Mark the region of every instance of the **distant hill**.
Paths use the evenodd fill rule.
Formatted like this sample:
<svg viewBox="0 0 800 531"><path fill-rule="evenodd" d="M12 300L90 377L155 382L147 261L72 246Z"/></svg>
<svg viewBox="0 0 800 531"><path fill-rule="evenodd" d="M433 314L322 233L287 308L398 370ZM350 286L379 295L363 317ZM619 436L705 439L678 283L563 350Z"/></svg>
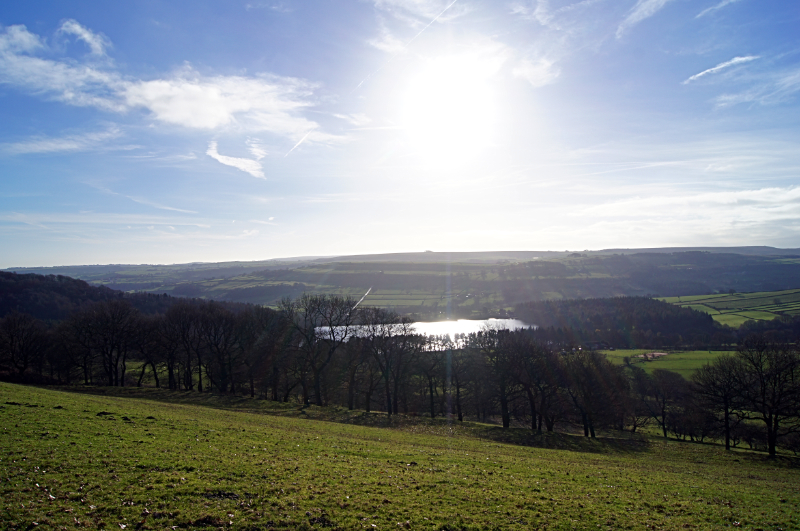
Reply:
<svg viewBox="0 0 800 531"><path fill-rule="evenodd" d="M392 308L421 320L434 320L449 317L473 318L509 316L517 305L530 301L631 296L683 296L735 292L775 291L800 288L800 250L753 247L714 248L613 249L600 251L511 251L454 253L428 252L332 257L308 257L252 262L201 263L169 265L115 265L17 269L17 273L34 273L73 276L94 285L125 291L270 305L275 305L284 297L295 297L304 292L350 295L360 299L369 290L363 304Z"/></svg>
<svg viewBox="0 0 800 531"><path fill-rule="evenodd" d="M167 295L141 294L130 294L100 286L93 286L84 281L60 275L19 274L0 272L0 318L13 311L27 313L46 321L62 320L72 312L88 304L101 301L123 298L127 299L143 313L161 313L176 299Z"/></svg>

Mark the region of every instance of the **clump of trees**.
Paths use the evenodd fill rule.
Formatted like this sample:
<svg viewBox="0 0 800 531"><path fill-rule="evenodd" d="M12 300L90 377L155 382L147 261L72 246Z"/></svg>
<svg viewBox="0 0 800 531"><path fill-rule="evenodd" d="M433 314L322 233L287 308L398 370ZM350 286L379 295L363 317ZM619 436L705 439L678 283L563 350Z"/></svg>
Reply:
<svg viewBox="0 0 800 531"><path fill-rule="evenodd" d="M651 423L664 435L699 441L710 439L724 441L727 448L744 443L775 455L779 444L791 445L792 436L800 430L800 357L796 345L776 342L763 335L754 335L741 342L738 351L698 370L690 382L674 372L657 369L649 373L630 363L617 365L598 352L582 348L571 339L542 337L540 331L487 329L476 334L454 336L418 336L409 320L383 308L359 307L353 298L305 294L293 300L285 298L277 309L185 299L174 300L162 313L142 314L129 300L118 298L87 303L63 320L49 325L27 314L13 311L0 320L0 372L10 380L110 386L151 385L177 390L249 395L269 400L378 411L464 420L496 422L506 428L525 425L534 431L576 430L588 437L596 437L599 430L638 430Z"/></svg>
<svg viewBox="0 0 800 531"><path fill-rule="evenodd" d="M670 304L648 297L612 297L583 299L534 301L518 305L515 312L520 319L538 326L536 333L537 338L546 342L589 344L601 344L618 348L655 348L687 346L717 346L737 343L734 330L717 325L710 315L691 309Z"/></svg>

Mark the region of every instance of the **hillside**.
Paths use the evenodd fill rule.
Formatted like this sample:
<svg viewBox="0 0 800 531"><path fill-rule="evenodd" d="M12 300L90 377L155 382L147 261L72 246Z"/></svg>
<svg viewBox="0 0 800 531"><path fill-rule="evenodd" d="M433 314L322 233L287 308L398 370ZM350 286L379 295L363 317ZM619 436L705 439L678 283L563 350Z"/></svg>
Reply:
<svg viewBox="0 0 800 531"><path fill-rule="evenodd" d="M72 275L95 285L130 291L143 291L178 296L274 305L283 297L295 297L306 291L311 292L350 295L360 299L369 290L364 304L388 307L424 320L434 320L446 317L477 317L504 316L520 303L538 300L657 295L664 297L736 292L800 289L800 258L788 250L764 248L735 248L711 250L623 250L576 253L508 252L484 253L415 253L243 263L197 264L167 266L85 266L24 270Z"/></svg>
<svg viewBox="0 0 800 531"><path fill-rule="evenodd" d="M575 344L599 344L619 348L642 348L646 345L655 347L683 345L697 343L735 343L735 337L729 333L723 332L710 316L700 311L673 305L655 299L642 297L617 297L615 298L550 301L538 301L521 304L516 307L516 315L524 321L537 324L539 328L534 332L539 339L546 341L557 341L568 333ZM712 341L714 335L719 336L716 341Z"/></svg>
<svg viewBox="0 0 800 531"><path fill-rule="evenodd" d="M13 311L30 314L39 319L47 321L64 319L72 312L87 304L101 301L124 298L130 301L135 308L144 313L162 313L175 298L164 295L146 294L128 294L102 286L93 286L84 281L59 275L20 274L0 272L0 318Z"/></svg>
<svg viewBox="0 0 800 531"><path fill-rule="evenodd" d="M0 458L0 518L7 529L57 528L156 529L182 528L273 529L406 529L657 528L661 529L738 527L791 529L800 526L800 474L792 457L767 460L757 453L745 451L726 452L717 446L610 433L595 440L563 434L536 436L525 429L504 429L481 424L454 425L410 417L389 425L381 415L245 399L185 393L156 393L153 401L116 396L90 396L0 383L0 419L5 427L0 433L0 444L7 450ZM148 397L142 390L131 389L127 396Z"/></svg>

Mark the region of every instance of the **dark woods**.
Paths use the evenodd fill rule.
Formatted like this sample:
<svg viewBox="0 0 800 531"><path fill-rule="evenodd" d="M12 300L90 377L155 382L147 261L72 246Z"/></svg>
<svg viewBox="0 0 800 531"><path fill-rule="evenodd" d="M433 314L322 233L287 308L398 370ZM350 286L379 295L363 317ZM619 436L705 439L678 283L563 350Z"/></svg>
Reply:
<svg viewBox="0 0 800 531"><path fill-rule="evenodd" d="M410 321L382 308L360 308L352 298L306 294L294 300L284 299L277 310L249 305L229 305L197 300L173 299L164 312L147 315L136 309L130 300L115 298L88 303L49 327L27 313L11 312L0 321L0 370L12 381L113 386L147 385L185 391L243 394L268 400L402 414L500 423L503 427L525 426L538 433L577 429L587 437L595 437L599 430L626 430L635 432L648 424L657 427L662 435L697 441L720 440L730 447L745 444L774 453L779 446L795 447L800 426L800 356L794 344L771 341L762 334L743 339L735 355L725 355L696 372L691 382L673 372L658 369L649 374L633 364L613 365L603 354L581 348L571 341L544 336L541 330L489 330L456 338L413 335Z"/></svg>

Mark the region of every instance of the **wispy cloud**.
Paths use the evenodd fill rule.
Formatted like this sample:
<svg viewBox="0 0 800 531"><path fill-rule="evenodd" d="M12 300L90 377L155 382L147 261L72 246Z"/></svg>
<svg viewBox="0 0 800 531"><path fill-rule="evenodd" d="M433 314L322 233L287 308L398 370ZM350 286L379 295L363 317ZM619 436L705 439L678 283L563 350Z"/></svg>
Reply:
<svg viewBox="0 0 800 531"><path fill-rule="evenodd" d="M695 18L700 18L706 15L714 12L731 4L739 2L741 0L723 0L715 5L705 9L698 14Z"/></svg>
<svg viewBox="0 0 800 531"><path fill-rule="evenodd" d="M196 214L199 212L177 208L168 206L139 197L131 196L124 196L133 201L140 204L163 210L172 211L183 213L192 214Z"/></svg>
<svg viewBox="0 0 800 531"><path fill-rule="evenodd" d="M365 126L371 122L371 119L366 115L362 113L356 114L333 114L334 117L344 120L357 127L361 127Z"/></svg>
<svg viewBox="0 0 800 531"><path fill-rule="evenodd" d="M517 67L512 70L514 76L528 81L532 86L537 87L543 86L552 83L559 77L560 73L559 69L555 66L554 62L543 58L534 61L527 59L522 60Z"/></svg>
<svg viewBox="0 0 800 531"><path fill-rule="evenodd" d="M265 179L261 163L255 160L225 156L218 153L216 141L210 141L206 154L225 165L231 166L249 174L256 178Z"/></svg>
<svg viewBox="0 0 800 531"><path fill-rule="evenodd" d="M266 149L260 140L251 138L247 138L246 144L250 153L254 156L257 161L259 161L266 157L268 153Z"/></svg>
<svg viewBox="0 0 800 531"><path fill-rule="evenodd" d="M106 50L111 44L107 37L101 34L95 33L83 26L73 19L70 19L63 22L56 33L73 35L88 45L93 55L100 56L106 55Z"/></svg>
<svg viewBox="0 0 800 531"><path fill-rule="evenodd" d="M303 116L304 111L316 104L313 98L317 85L301 79L264 74L253 76L202 76L187 65L167 76L149 80L126 78L106 62L102 67L96 64L38 57L39 52L49 52L42 39L22 26L12 26L0 29L0 84L7 84L28 92L76 106L89 106L120 113L136 108L146 109L154 119L160 122L193 129L232 129L241 131L269 133L295 141L311 130L315 130L308 140L323 143L342 141L338 136L322 133L317 123ZM90 31L73 20L63 23L60 32L74 34L89 44L93 54L104 54L108 44L103 37Z"/></svg>
<svg viewBox="0 0 800 531"><path fill-rule="evenodd" d="M692 76L685 80L682 84L687 84L700 78L707 75L717 73L725 69L735 65L750 62L760 58L760 56L739 56L710 68Z"/></svg>
<svg viewBox="0 0 800 531"><path fill-rule="evenodd" d="M292 9L283 3L269 2L250 2L245 5L245 9L249 11L255 9L268 9L280 13L288 13L292 12Z"/></svg>
<svg viewBox="0 0 800 531"><path fill-rule="evenodd" d="M449 20L463 14L467 9L463 8L452 9L455 2L452 0L373 0L375 6L380 10L388 13L402 20L417 26L428 23L431 19L440 20Z"/></svg>
<svg viewBox="0 0 800 531"><path fill-rule="evenodd" d="M622 37L624 33L634 26L646 19L651 17L663 8L666 4L673 0L638 0L636 4L618 27L616 33L618 39Z"/></svg>
<svg viewBox="0 0 800 531"><path fill-rule="evenodd" d="M776 72L772 72L761 75L749 89L736 93L727 93L720 96L716 99L718 107L727 107L744 103L756 103L764 105L769 105L784 102L794 97L800 90L800 67Z"/></svg>
<svg viewBox="0 0 800 531"><path fill-rule="evenodd" d="M122 133L118 128L114 127L105 131L75 135L68 135L56 138L52 137L35 137L25 141L0 145L0 151L9 154L17 155L26 154L39 154L60 152L83 151L97 148L107 141L120 137Z"/></svg>

